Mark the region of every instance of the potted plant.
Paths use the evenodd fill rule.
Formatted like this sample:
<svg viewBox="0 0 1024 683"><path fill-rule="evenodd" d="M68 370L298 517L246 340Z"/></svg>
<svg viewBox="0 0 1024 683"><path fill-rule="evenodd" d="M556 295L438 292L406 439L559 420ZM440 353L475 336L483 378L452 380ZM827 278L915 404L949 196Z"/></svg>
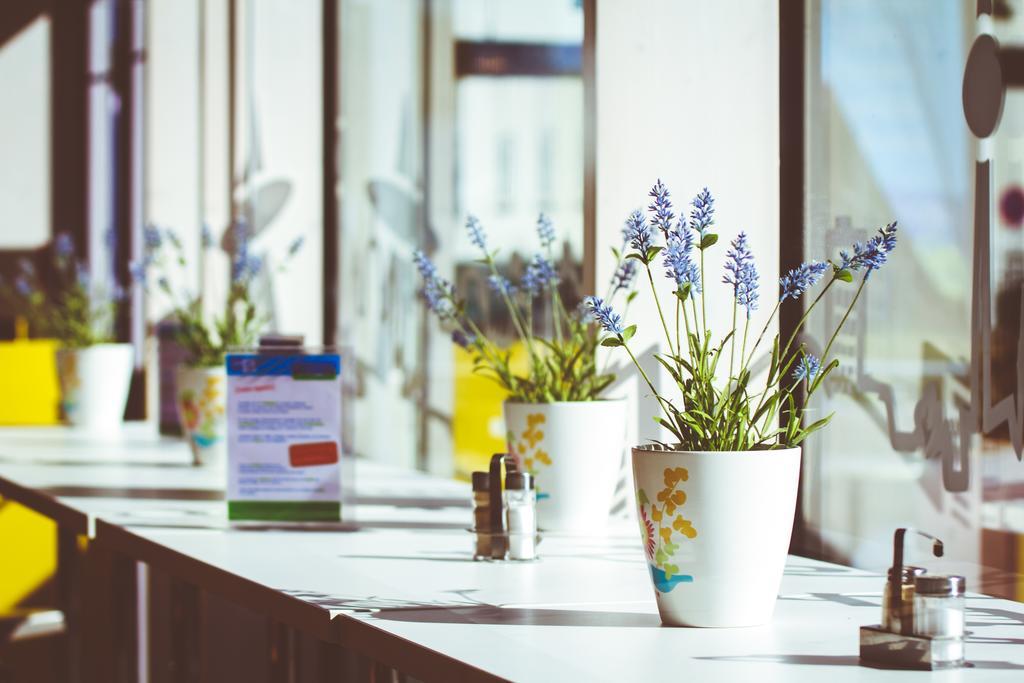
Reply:
<svg viewBox="0 0 1024 683"><path fill-rule="evenodd" d="M713 228L714 200L706 188L692 201L690 215L675 217L668 190L659 180L651 191L650 221L638 210L628 219L629 258L645 269L667 349L654 357L671 378L672 392L659 392L639 364L635 364L659 406L657 421L671 437L632 449L637 507L644 548L662 621L667 625L736 626L763 624L771 618L788 550L796 501L802 441L829 422L831 414L807 425L798 392L810 398L840 361L830 358L833 343L871 276L896 246L896 223L881 228L876 236L831 260L804 263L780 278L780 294L763 328L754 338L749 319L759 303L759 278L746 235L740 232L728 250L723 281L732 289L732 329L716 337L706 323L704 255L718 240ZM818 358L796 339L809 314L831 288L859 280L846 312ZM815 286L820 289L784 343L774 335L764 386L752 382L751 363L781 305L800 305L798 299ZM607 335L600 344L622 349L637 363L629 344L637 326L625 326L610 304L595 296L585 301ZM669 281L671 306L663 308L652 273L659 260Z"/></svg>
<svg viewBox="0 0 1024 683"><path fill-rule="evenodd" d="M615 378L598 367L596 353L600 332L592 319L577 307L566 308L558 289L560 279L551 252L556 237L551 221L542 214L537 223L537 233L545 253L534 254L517 284L501 274L480 222L472 215L465 224L471 241L482 253L481 263L489 272L489 284L506 308L519 345L527 358L525 373L514 370L513 348L503 348L490 339L467 314L465 303L458 297L452 284L438 275L436 267L422 251L413 255L423 282L422 298L451 334L454 342L473 356L474 371L498 383L509 395L503 405L508 451L515 456L521 469L535 475L538 492L538 524L542 529L575 532L603 531L610 511L625 444L625 401L603 398L603 393ZM629 262L620 266L607 297L623 294L628 300L635 266ZM546 334L539 331L541 321L535 308L551 326Z"/></svg>
<svg viewBox="0 0 1024 683"><path fill-rule="evenodd" d="M75 257L76 247L70 234L60 233L54 241L52 259L42 274L29 259L21 259L13 288L5 297L13 300L16 309L25 316L36 335L54 338L60 344L55 356L61 393L61 411L68 424L88 431L109 433L117 430L123 422L134 361L132 344L115 342L113 328L118 303L123 297L123 291L116 285L107 288L92 279L86 265Z"/></svg>
<svg viewBox="0 0 1024 683"><path fill-rule="evenodd" d="M253 296L253 283L265 267L265 260L252 252L247 224L240 220L233 223L231 277L224 306L219 314L210 315L206 309L203 292L194 292L171 285L171 275L181 282L188 261L181 241L172 229L150 226L145 229L146 252L143 262L133 265L133 278L149 287L147 275L150 268L157 269L156 288L169 298L177 327L176 338L186 352L188 361L178 366L175 373L175 396L181 426L192 452L194 465L220 464L226 460L226 383L225 356L229 350L251 348L258 343L259 335L270 318L258 308ZM215 246L209 229L204 226L201 236L201 259ZM298 238L288 247L287 258L294 256L301 247L302 239Z"/></svg>

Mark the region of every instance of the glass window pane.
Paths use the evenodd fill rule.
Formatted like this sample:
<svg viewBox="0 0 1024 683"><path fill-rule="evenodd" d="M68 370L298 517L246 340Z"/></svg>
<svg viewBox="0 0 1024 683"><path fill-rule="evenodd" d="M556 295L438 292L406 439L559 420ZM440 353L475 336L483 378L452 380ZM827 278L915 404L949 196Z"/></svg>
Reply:
<svg viewBox="0 0 1024 683"><path fill-rule="evenodd" d="M422 248L467 301L473 319L504 342L513 342L512 327L499 298L492 292L463 226L469 213L480 217L493 247L500 247L500 268L509 278L518 279L538 246L535 227L539 212L548 213L556 225L565 299L578 301L582 271L582 85L580 75L564 65L578 63L582 31L582 10L576 2L440 2L343 0L340 8L341 286L340 337L353 348L358 364L355 405L356 451L375 457L465 475L504 445L500 388L472 372L471 364L425 312L418 298L419 281L410 260L413 249ZM537 328L543 330L544 307L535 310Z"/></svg>
<svg viewBox="0 0 1024 683"><path fill-rule="evenodd" d="M1008 92L1000 126L990 140L978 141L965 123L962 95L965 62L978 30L992 31L1006 46L1020 42L1020 3L996 3L1008 12L976 20L974 2L810 0L808 7L805 258L833 257L889 221L899 220L899 245L886 266L874 273L832 349L843 365L810 403L820 416L835 412L833 423L806 443L803 513L816 537L811 544L827 557L881 570L890 561L892 529L910 524L946 540L945 570L967 575L972 589L1024 598L1018 549L1024 525L1015 521L1016 510L1024 510L1024 467L1020 460L1020 416L1015 407L1024 395L1018 372L1024 254L1020 227L1024 209L1020 137L1024 120L1024 104L1019 93ZM852 300L862 273L837 291L810 317L805 340L811 350L820 353ZM990 221L975 226L975 216L990 203L997 207Z"/></svg>

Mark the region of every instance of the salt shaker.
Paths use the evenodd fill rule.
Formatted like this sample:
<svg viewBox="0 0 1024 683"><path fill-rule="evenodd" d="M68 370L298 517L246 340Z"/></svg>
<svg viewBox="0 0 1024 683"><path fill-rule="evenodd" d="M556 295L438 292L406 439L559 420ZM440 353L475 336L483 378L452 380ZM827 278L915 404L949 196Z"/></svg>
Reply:
<svg viewBox="0 0 1024 683"><path fill-rule="evenodd" d="M915 578L914 613L914 634L921 635L947 637L963 637L965 630L965 579L961 576L922 575Z"/></svg>
<svg viewBox="0 0 1024 683"><path fill-rule="evenodd" d="M914 635L931 637L940 641L943 646L938 656L944 664L951 665L962 663L964 659L965 611L965 579L961 576L922 575L915 578L914 613Z"/></svg>
<svg viewBox="0 0 1024 683"><path fill-rule="evenodd" d="M536 512L536 494L532 475L524 472L512 471L505 476L505 499L508 539L508 560L536 560L537 529Z"/></svg>

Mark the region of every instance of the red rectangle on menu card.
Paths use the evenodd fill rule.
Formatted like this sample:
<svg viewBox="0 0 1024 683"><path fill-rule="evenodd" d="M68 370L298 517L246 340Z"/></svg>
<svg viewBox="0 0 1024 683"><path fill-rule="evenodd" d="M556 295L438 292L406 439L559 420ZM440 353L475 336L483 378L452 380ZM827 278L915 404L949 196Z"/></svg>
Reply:
<svg viewBox="0 0 1024 683"><path fill-rule="evenodd" d="M336 442L330 441L293 444L289 445L289 460L292 467L304 467L321 465L334 464L338 462L338 447Z"/></svg>

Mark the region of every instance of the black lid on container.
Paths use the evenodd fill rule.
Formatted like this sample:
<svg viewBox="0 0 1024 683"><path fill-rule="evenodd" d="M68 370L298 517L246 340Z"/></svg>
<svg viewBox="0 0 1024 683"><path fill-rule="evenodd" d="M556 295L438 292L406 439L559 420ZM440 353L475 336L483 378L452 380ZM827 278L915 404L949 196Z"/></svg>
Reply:
<svg viewBox="0 0 1024 683"><path fill-rule="evenodd" d="M965 588L965 578L962 576L951 575L947 576L937 575L922 575L915 578L914 582L915 588L915 594L929 596L960 596L964 594Z"/></svg>
<svg viewBox="0 0 1024 683"><path fill-rule="evenodd" d="M904 565L902 568L901 578L904 583L913 583L913 579L926 573L926 568L908 565ZM889 567L887 574L891 580L893 572L894 567Z"/></svg>
<svg viewBox="0 0 1024 683"><path fill-rule="evenodd" d="M505 484L506 489L520 490L527 489L534 489L533 475L525 472L512 471L506 475Z"/></svg>
<svg viewBox="0 0 1024 683"><path fill-rule="evenodd" d="M489 488L490 478L488 472L480 471L472 472L472 487L473 491L487 491Z"/></svg>

